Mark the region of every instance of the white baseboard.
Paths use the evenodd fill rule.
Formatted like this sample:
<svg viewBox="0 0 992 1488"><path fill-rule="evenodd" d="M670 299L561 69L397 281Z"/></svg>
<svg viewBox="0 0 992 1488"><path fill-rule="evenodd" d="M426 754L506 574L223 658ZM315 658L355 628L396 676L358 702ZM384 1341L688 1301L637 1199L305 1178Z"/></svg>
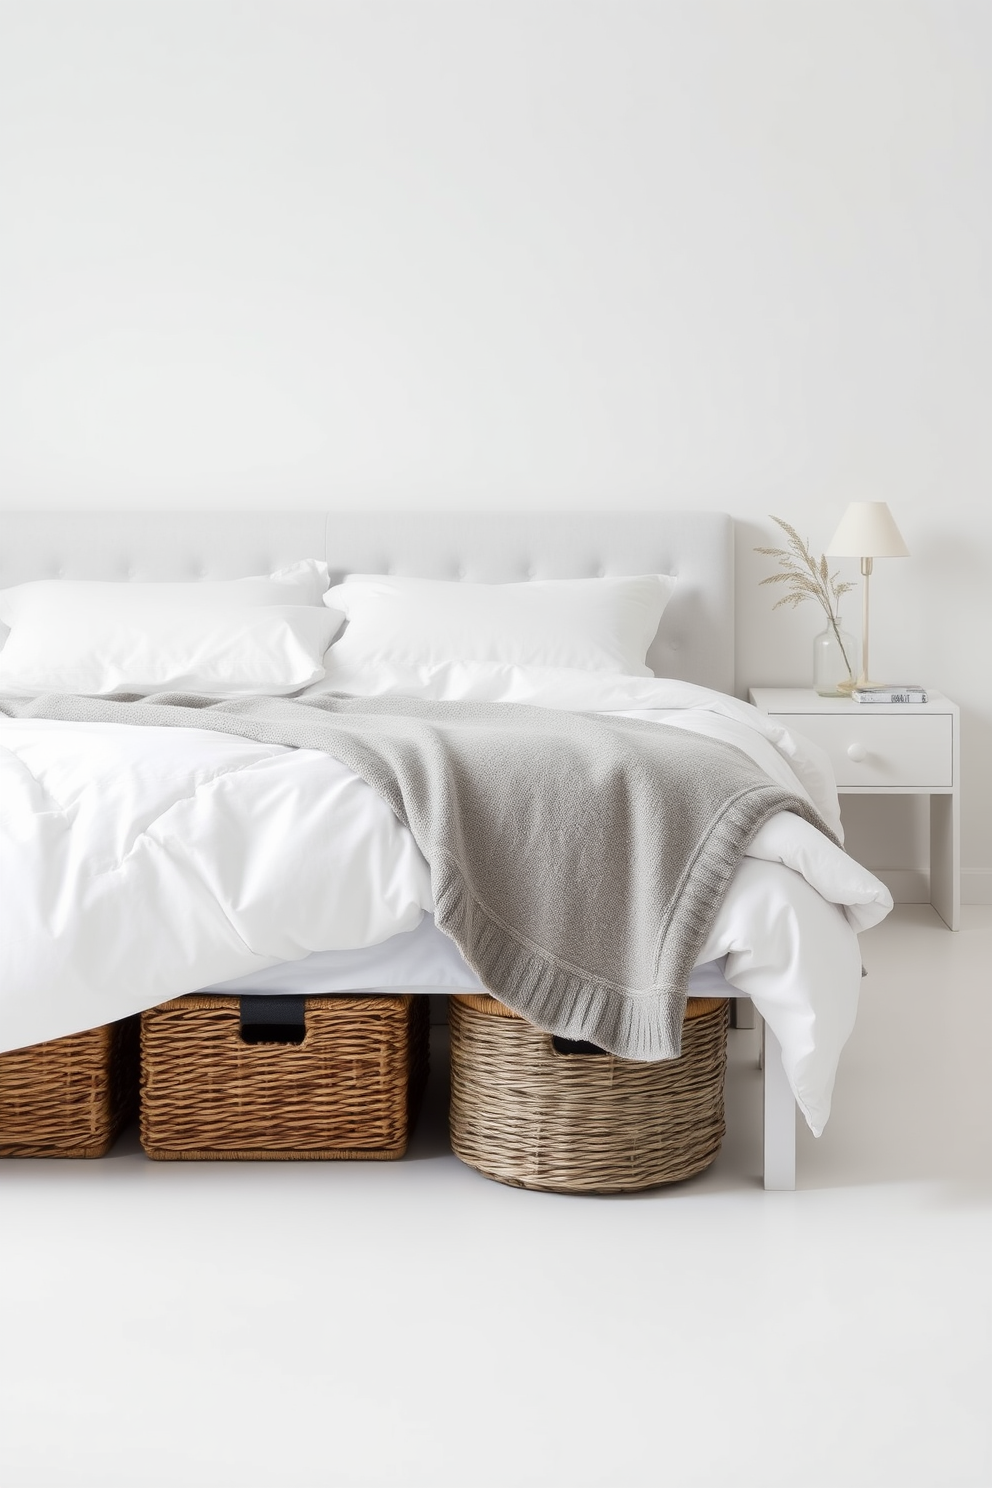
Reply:
<svg viewBox="0 0 992 1488"><path fill-rule="evenodd" d="M896 903L930 903L929 873L922 869L880 869L872 868L871 872L887 886Z"/></svg>
<svg viewBox="0 0 992 1488"><path fill-rule="evenodd" d="M930 903L929 876L925 869L873 869L869 870L888 887L896 903ZM961 870L961 902L965 904L992 904L992 870Z"/></svg>
<svg viewBox="0 0 992 1488"><path fill-rule="evenodd" d="M962 903L987 905L992 903L992 870L962 870L961 881L961 893Z"/></svg>

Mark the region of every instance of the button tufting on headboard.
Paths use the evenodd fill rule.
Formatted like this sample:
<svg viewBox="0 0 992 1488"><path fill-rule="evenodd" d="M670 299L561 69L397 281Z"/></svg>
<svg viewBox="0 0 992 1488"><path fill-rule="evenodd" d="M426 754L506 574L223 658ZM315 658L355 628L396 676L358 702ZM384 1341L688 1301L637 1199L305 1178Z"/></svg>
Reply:
<svg viewBox="0 0 992 1488"><path fill-rule="evenodd" d="M302 558L325 558L335 583L348 571L467 578L480 582L518 581L525 577L565 578L662 572L677 574L679 582L647 661L655 670L732 692L734 687L733 523L726 514L682 512L254 512L0 513L0 587L43 577L156 580L235 577L268 572Z"/></svg>

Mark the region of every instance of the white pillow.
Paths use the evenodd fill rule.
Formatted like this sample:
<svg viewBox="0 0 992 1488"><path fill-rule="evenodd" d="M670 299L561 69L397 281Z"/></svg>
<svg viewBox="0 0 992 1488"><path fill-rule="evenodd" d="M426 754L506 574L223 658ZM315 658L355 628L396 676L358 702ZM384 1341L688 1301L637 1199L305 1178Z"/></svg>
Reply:
<svg viewBox="0 0 992 1488"><path fill-rule="evenodd" d="M178 604L169 599L119 603L120 595L104 603L94 596L81 610L67 587L65 594L31 596L19 603L11 633L0 656L0 691L32 695L50 692L103 696L121 692L183 691L222 696L259 693L278 695L295 691L323 677L322 657L343 621L340 612L321 606L212 603Z"/></svg>
<svg viewBox="0 0 992 1488"><path fill-rule="evenodd" d="M171 602L180 609L190 606L229 604L238 606L319 605L330 581L326 563L316 560L301 560L267 575L230 580L211 580L179 582L100 581L59 579L31 581L0 591L0 623L11 628L25 610L36 616L41 606L51 601L63 615L67 604L77 606L84 621L92 606L119 606L123 614L136 615L141 606L149 601L158 607Z"/></svg>
<svg viewBox="0 0 992 1488"><path fill-rule="evenodd" d="M377 668L408 675L410 685L436 668L454 664L567 668L624 675L651 676L645 658L677 581L668 575L652 575L492 584L353 574L325 594L323 602L344 612L349 624L326 660L326 679L321 689L366 692Z"/></svg>

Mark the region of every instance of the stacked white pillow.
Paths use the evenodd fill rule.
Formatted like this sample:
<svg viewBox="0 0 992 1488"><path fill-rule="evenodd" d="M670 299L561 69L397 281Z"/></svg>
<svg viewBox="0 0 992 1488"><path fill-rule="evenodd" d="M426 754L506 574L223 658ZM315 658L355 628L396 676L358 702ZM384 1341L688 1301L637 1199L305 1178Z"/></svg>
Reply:
<svg viewBox="0 0 992 1488"><path fill-rule="evenodd" d="M321 603L328 579L326 563L306 559L268 575L225 581L160 583L42 580L0 591L0 621L11 629L0 655L0 692L28 695L53 692L98 696L178 691L224 696L260 693L279 695L296 691L323 676L322 658L342 623L342 613Z"/></svg>
<svg viewBox="0 0 992 1488"><path fill-rule="evenodd" d="M443 674L457 672L458 686L487 674L496 680L514 668L563 668L602 673L651 676L645 659L677 581L667 574L491 584L354 573L325 594L323 603L343 612L349 624L325 660L325 678L315 688L367 695L388 691L444 696Z"/></svg>

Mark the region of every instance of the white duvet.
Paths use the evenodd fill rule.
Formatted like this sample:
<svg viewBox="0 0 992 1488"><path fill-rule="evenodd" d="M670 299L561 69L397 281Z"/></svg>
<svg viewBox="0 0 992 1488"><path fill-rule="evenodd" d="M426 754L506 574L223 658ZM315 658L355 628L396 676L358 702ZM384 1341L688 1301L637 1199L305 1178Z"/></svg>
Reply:
<svg viewBox="0 0 992 1488"><path fill-rule="evenodd" d="M0 719L0 1049L17 1048L101 1024L188 992L317 952L370 947L417 926L432 907L430 873L411 837L369 787L344 766L321 753L263 745L208 731ZM885 886L812 827L791 814L780 814L760 829L734 879L699 961L721 960L730 985L751 997L782 1045L784 1066L800 1107L815 1134L827 1120L837 1062L856 1015L861 969L856 933L882 920L893 904ZM806 794L839 834L837 794L825 755L737 700L681 682L516 669L501 675L501 697L547 706L621 712L724 740L745 750L772 778ZM447 668L436 695L492 696L491 686Z"/></svg>

